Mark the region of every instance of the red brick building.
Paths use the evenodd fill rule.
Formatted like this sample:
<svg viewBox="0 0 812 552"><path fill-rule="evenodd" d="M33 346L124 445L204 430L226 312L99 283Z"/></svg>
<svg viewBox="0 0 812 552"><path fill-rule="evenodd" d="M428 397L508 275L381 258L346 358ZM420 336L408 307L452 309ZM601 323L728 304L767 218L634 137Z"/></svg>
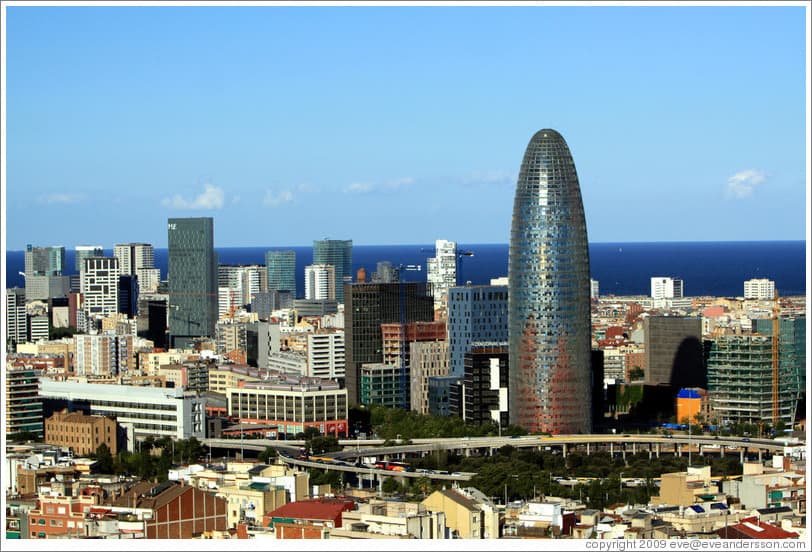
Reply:
<svg viewBox="0 0 812 552"><path fill-rule="evenodd" d="M325 537L330 528L340 528L342 524L342 512L356 510L354 501L348 499L334 498L324 498L298 501L289 503L265 515L263 519L263 525L274 528L277 539L320 539Z"/></svg>
<svg viewBox="0 0 812 552"><path fill-rule="evenodd" d="M186 539L195 537L206 531L225 531L227 527L227 501L199 489L172 481L168 481L160 484L148 483L137 484L115 501L113 505L141 509L153 510L152 519L146 520L146 539Z"/></svg>
<svg viewBox="0 0 812 552"><path fill-rule="evenodd" d="M97 502L97 496L90 494L84 494L77 497L67 496L51 496L47 494L39 494L38 507L29 511L28 516L29 538L34 539L53 538L58 536L81 537L85 535L84 521L85 515Z"/></svg>

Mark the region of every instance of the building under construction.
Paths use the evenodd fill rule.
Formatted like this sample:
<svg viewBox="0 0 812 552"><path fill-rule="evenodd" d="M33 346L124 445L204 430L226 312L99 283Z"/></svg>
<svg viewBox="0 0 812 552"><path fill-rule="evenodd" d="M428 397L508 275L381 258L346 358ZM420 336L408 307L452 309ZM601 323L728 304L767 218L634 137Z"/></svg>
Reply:
<svg viewBox="0 0 812 552"><path fill-rule="evenodd" d="M764 422L772 424L780 420L790 428L794 419L797 400L796 375L788 363L774 363L773 337L768 335L736 335L716 337L711 343L708 365L708 385L712 414L716 422L724 426L741 422L756 424Z"/></svg>

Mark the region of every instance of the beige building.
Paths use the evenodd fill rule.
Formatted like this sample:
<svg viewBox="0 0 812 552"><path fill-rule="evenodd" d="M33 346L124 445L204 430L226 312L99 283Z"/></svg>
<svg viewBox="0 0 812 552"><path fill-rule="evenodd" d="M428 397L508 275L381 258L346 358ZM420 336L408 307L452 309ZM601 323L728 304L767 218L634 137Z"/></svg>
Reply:
<svg viewBox="0 0 812 552"><path fill-rule="evenodd" d="M112 455L117 454L117 424L114 418L93 415L89 416L80 412L68 413L66 408L45 420L45 443L71 448L76 455L83 455L94 454L99 446L103 443L107 445Z"/></svg>
<svg viewBox="0 0 812 552"><path fill-rule="evenodd" d="M716 486L711 484L711 467L706 465L701 467L688 467L687 472L680 472L661 474L660 496L651 496L651 503L655 506L661 505L678 506L688 506L709 500L720 500L724 497L719 494Z"/></svg>
<svg viewBox="0 0 812 552"><path fill-rule="evenodd" d="M410 372L411 386L410 392L411 402L411 409L422 414L429 414L428 383L430 377L449 375L449 344L447 340L440 341L418 341L409 343L411 362Z"/></svg>
<svg viewBox="0 0 812 552"><path fill-rule="evenodd" d="M180 363L187 355L176 350L172 350L168 352L142 352L138 354L138 365L143 374L152 376L157 375L161 366L166 365Z"/></svg>
<svg viewBox="0 0 812 552"><path fill-rule="evenodd" d="M240 522L248 522L252 524L260 524L265 514L274 510L287 503L286 490L283 486L257 482L249 482L244 484L219 487L215 495L227 500L227 526L232 529Z"/></svg>
<svg viewBox="0 0 812 552"><path fill-rule="evenodd" d="M358 510L342 512L342 528L331 530L330 538L396 538L444 539L446 531L445 522L445 516L443 512L432 512L423 504L388 501L374 501L359 504Z"/></svg>
<svg viewBox="0 0 812 552"><path fill-rule="evenodd" d="M133 362L133 339L131 335L126 336L110 335L83 335L74 335L75 346L74 371L75 375L90 376L103 376L116 375L131 370Z"/></svg>
<svg viewBox="0 0 812 552"><path fill-rule="evenodd" d="M476 502L455 489L437 490L420 503L433 512L441 512L445 514L445 522L451 538L474 539L483 539L483 513Z"/></svg>
<svg viewBox="0 0 812 552"><path fill-rule="evenodd" d="M219 365L209 368L208 377L208 381L209 391L226 394L228 389L239 387L241 382L258 382L262 380L262 375L265 371L246 365Z"/></svg>

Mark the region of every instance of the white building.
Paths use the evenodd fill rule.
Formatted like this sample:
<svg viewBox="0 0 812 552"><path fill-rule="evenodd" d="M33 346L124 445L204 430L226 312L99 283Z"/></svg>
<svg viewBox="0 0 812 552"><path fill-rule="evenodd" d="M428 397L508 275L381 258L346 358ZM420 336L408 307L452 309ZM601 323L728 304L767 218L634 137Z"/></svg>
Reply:
<svg viewBox="0 0 812 552"><path fill-rule="evenodd" d="M186 392L178 388L140 387L123 385L83 383L68 381L56 381L46 378L41 378L40 395L43 399L58 399L76 402L87 402L90 407L90 414L116 417L119 424L131 427L135 440L143 440L150 436L157 437L167 436L174 439L205 438L206 434L205 413L206 398L191 392Z"/></svg>
<svg viewBox="0 0 812 552"><path fill-rule="evenodd" d="M261 265L218 265L218 287L227 287L238 292L237 302L239 306L247 305L251 303L253 298L257 293L267 290L267 274L266 267Z"/></svg>
<svg viewBox="0 0 812 552"><path fill-rule="evenodd" d="M594 279L590 279L590 298L594 300L599 298L599 281L598 281Z"/></svg>
<svg viewBox="0 0 812 552"><path fill-rule="evenodd" d="M683 281L680 279L676 279L669 277L651 277L651 297L654 299L666 299L683 298Z"/></svg>
<svg viewBox="0 0 812 552"><path fill-rule="evenodd" d="M109 314L118 312L118 287L120 272L119 258L113 257L89 257L84 260L84 269L81 274L81 291L83 295L83 309L89 316L98 315L105 316Z"/></svg>
<svg viewBox="0 0 812 552"><path fill-rule="evenodd" d="M345 377L345 343L343 329L334 331L322 331L307 335L307 376L332 379Z"/></svg>
<svg viewBox="0 0 812 552"><path fill-rule="evenodd" d="M457 258L456 243L449 241L440 239L435 242L436 257L427 259L427 281L431 284L432 294L434 298L434 305L435 309L440 307L443 302L443 298L447 296L449 288L457 285Z"/></svg>
<svg viewBox="0 0 812 552"><path fill-rule="evenodd" d="M156 292L160 279L160 269L155 268L154 259L154 248L151 244L141 243L130 243L126 244L116 244L114 247L114 256L119 259L120 267L120 273L123 275L136 275L138 279L139 289L142 292Z"/></svg>
<svg viewBox="0 0 812 552"><path fill-rule="evenodd" d="M133 335L84 335L78 334L73 336L75 346L74 371L76 375L87 376L114 376L129 370L133 361Z"/></svg>
<svg viewBox="0 0 812 552"><path fill-rule="evenodd" d="M238 310L241 306L241 300L242 292L241 285L239 288L225 287L218 287L218 319L222 319L226 317L232 317Z"/></svg>
<svg viewBox="0 0 812 552"><path fill-rule="evenodd" d="M104 256L102 245L77 245L75 248L75 271L80 274L84 268L84 259L90 257L99 257Z"/></svg>
<svg viewBox="0 0 812 552"><path fill-rule="evenodd" d="M335 278L335 266L328 264L313 264L305 267L305 298L308 300L323 300L336 299Z"/></svg>
<svg viewBox="0 0 812 552"><path fill-rule="evenodd" d="M26 305L24 288L14 287L6 290L6 306L5 317L6 339L16 344L27 342Z"/></svg>
<svg viewBox="0 0 812 552"><path fill-rule="evenodd" d="M775 293L775 282L765 278L763 279L751 279L744 282L744 299L770 300L774 299Z"/></svg>

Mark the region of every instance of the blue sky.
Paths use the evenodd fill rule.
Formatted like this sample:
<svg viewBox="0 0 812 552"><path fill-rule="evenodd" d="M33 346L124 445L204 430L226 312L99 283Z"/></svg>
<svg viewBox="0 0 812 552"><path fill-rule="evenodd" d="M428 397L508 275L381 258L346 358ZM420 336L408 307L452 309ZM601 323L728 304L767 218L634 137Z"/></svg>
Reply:
<svg viewBox="0 0 812 552"><path fill-rule="evenodd" d="M165 248L168 217L214 216L217 247L307 245L320 238L353 239L356 244L432 243L437 237L464 243L508 243L516 176L527 141L539 128L559 129L570 146L579 175L590 242L804 239L806 219L806 10L802 7L589 7L67 7L10 6L6 13L6 246L102 244L143 240Z"/></svg>

